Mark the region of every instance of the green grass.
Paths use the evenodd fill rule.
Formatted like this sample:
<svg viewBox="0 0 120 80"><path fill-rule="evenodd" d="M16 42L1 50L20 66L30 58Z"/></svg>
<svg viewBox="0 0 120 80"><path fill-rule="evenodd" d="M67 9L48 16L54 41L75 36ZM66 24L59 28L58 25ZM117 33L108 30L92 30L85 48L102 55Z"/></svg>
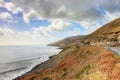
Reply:
<svg viewBox="0 0 120 80"><path fill-rule="evenodd" d="M81 70L76 76L77 79L79 79L83 77L84 75L83 76L84 70Z"/></svg>
<svg viewBox="0 0 120 80"><path fill-rule="evenodd" d="M113 58L120 59L120 57L116 52L113 56L115 57Z"/></svg>

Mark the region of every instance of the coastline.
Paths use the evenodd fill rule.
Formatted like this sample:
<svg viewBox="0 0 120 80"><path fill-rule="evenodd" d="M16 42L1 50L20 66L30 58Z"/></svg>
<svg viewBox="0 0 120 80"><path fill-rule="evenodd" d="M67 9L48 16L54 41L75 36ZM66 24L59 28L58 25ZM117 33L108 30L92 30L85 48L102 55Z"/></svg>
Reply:
<svg viewBox="0 0 120 80"><path fill-rule="evenodd" d="M105 78L103 77L106 76L102 74L104 73L108 76L110 71L116 72L116 73L115 76L116 78L119 79L120 79L120 77L117 77L116 76L117 75L119 75L120 73L119 69L117 65L118 64L120 60L120 56L119 56L109 49L108 49L103 46L71 46L73 47L66 48L62 50L59 54L55 55L49 57L49 60L46 61L36 66L30 71L12 80L68 80L70 79L75 80L79 80L87 76L94 75L90 77L95 79L92 80L98 80L95 76L104 76L100 78ZM97 69L97 72L101 72L100 74L96 74L96 71ZM91 73L87 73L90 71L92 71ZM109 75L114 76L113 74L111 74ZM106 65L107 65L107 67L103 67ZM83 75L81 78L80 75ZM111 77L107 77L109 78L111 79ZM88 77L87 77L87 78L91 79ZM82 74L81 72L82 70ZM103 80L105 79L101 79ZM115 67L112 67L113 66ZM111 69L108 69L109 68ZM107 70L109 71L106 71Z"/></svg>
<svg viewBox="0 0 120 80"><path fill-rule="evenodd" d="M32 74L37 73L37 71L39 71L43 69L51 68L56 65L57 65L54 60L54 57L58 56L57 55L57 54L50 56L49 56L47 60L42 62L39 64L38 64L32 68L32 69L25 73L19 76L18 76L12 80L18 80L24 77L25 76L30 76ZM58 54L62 52L63 50L58 53ZM62 48L57 48L60 49L64 49ZM52 63L52 64L51 65L51 63Z"/></svg>
<svg viewBox="0 0 120 80"><path fill-rule="evenodd" d="M24 46L1 46L1 48L3 52L0 52L4 54L5 55L1 55L0 61L1 59L0 66L0 70L1 68L0 75L0 80L12 80L19 76L21 76L27 73L33 69L35 67L43 62L47 61L48 59L49 61L49 57L59 53L62 50L57 48L59 47L45 46L35 46L37 45L31 46L26 45ZM3 58L6 56L11 56L7 58ZM15 56L12 56L13 55Z"/></svg>
<svg viewBox="0 0 120 80"><path fill-rule="evenodd" d="M71 51L73 52L74 51L76 50L68 50L71 48L69 47L65 47L67 48L59 48L57 49L62 49L59 53L48 57L49 59L39 64L34 67L29 71L20 76L19 76L12 80L24 80L23 78L26 77L32 78L33 76L31 75L36 74L41 70L44 70L50 68L51 68L58 65L62 60L63 58L64 60L64 57L68 55L70 52L71 54ZM60 60L56 61L56 58L60 58L58 57L62 55L65 55L61 57ZM76 48L76 46L72 47L75 48ZM25 80L28 80L26 78Z"/></svg>

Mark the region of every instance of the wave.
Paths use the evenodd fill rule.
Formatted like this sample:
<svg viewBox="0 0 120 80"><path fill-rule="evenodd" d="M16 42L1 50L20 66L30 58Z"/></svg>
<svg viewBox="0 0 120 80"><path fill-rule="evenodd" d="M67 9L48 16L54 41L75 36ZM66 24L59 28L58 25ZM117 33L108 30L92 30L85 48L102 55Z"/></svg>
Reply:
<svg viewBox="0 0 120 80"><path fill-rule="evenodd" d="M9 64L19 62L23 61L27 61L37 59L44 58L44 56L39 56L41 57L34 57L30 58L26 57L21 57L21 60L10 60L10 62L6 61L8 62L0 63L1 64Z"/></svg>
<svg viewBox="0 0 120 80"><path fill-rule="evenodd" d="M34 62L30 65L32 66L29 65L25 66L27 65L20 67L18 67L6 70L2 72L0 72L0 80L13 80L13 79L26 73L32 69L37 65L40 64L40 63L45 61L48 60L48 57L39 57L35 58L27 59L15 62L11 62L7 64L13 64L19 63L18 64L21 62L32 61ZM4 63L6 64L8 63ZM35 60L37 61L34 61Z"/></svg>
<svg viewBox="0 0 120 80"><path fill-rule="evenodd" d="M12 69L7 71L1 72L0 71L0 75L3 74L11 72L20 70L28 68L26 67L22 67L20 68Z"/></svg>

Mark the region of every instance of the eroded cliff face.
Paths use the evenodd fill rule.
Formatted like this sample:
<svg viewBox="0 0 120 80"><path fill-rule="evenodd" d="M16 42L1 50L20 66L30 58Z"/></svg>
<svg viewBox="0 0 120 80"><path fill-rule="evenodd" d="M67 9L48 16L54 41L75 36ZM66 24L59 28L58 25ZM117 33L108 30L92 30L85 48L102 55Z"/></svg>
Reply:
<svg viewBox="0 0 120 80"><path fill-rule="evenodd" d="M65 49L60 53L56 56L54 56L50 59L53 59L53 62L57 62L55 63L57 64L53 66L48 68L38 69L38 70L28 74L22 76L22 77L15 79L18 80L120 80L120 59L119 55L118 55L112 51L108 49L101 46L80 46L82 47L77 46L73 46ZM52 62L51 63L48 64L51 64ZM46 64L45 62L44 64Z"/></svg>

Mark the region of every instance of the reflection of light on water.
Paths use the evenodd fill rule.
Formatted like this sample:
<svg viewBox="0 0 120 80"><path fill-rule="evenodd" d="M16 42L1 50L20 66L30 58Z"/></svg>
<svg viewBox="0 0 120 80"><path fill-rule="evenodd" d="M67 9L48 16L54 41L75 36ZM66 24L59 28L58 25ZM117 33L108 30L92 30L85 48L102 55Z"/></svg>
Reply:
<svg viewBox="0 0 120 80"><path fill-rule="evenodd" d="M30 67L23 69L13 71L5 73L0 75L0 80L11 80L19 76L20 76L25 73L29 71L38 64L40 64L40 63L45 61L49 59L47 57L43 57L39 59L36 59Z"/></svg>

